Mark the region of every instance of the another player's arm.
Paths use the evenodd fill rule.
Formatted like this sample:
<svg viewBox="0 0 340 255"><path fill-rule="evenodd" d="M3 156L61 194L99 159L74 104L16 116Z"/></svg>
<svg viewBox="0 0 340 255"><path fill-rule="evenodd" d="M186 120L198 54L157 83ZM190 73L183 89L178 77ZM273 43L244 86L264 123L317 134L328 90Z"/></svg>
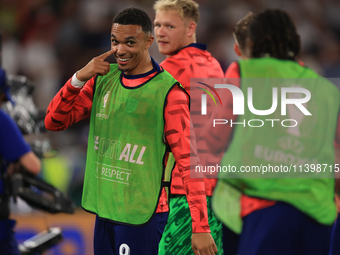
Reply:
<svg viewBox="0 0 340 255"><path fill-rule="evenodd" d="M190 146L193 146L190 142L190 124L189 99L183 90L176 86L169 93L165 111L165 136L168 143L175 158L180 173L182 177L191 214L192 220L192 227L193 231L192 240L192 247L195 255L211 255L216 254L217 250L214 240L210 234L210 230L208 222L207 207L205 188L203 179L197 178L190 178L190 157L197 158L197 156L191 154ZM179 129L177 123L181 123Z"/></svg>
<svg viewBox="0 0 340 255"><path fill-rule="evenodd" d="M335 139L336 147L340 147L340 115L339 113L338 120L336 131Z"/></svg>
<svg viewBox="0 0 340 255"><path fill-rule="evenodd" d="M55 131L60 131L65 129L75 123L89 116L92 108L93 92L93 88L96 75L104 75L108 73L110 69L110 64L104 60L116 51L111 50L92 59L88 64L76 73L63 87L51 101L48 107L45 119L45 125L48 130Z"/></svg>
<svg viewBox="0 0 340 255"><path fill-rule="evenodd" d="M338 117L338 121L336 130L335 141L334 143L335 147L335 164L340 164L340 114ZM335 184L336 192L340 197L340 172L335 172ZM340 202L340 199L339 200Z"/></svg>
<svg viewBox="0 0 340 255"><path fill-rule="evenodd" d="M203 128L202 131L201 136L205 137L208 146L212 153L217 154L226 151L230 141L232 132L232 128L230 125L218 124L213 127L213 123L214 119L225 119L229 121L232 120L234 123L237 119L237 115L233 115L233 98L231 93L229 89L225 89L218 93L221 97L222 105L218 104L215 106L210 116L209 120ZM226 81L228 84L232 84L240 88L240 79L239 67L237 62L233 62L228 68L225 75Z"/></svg>

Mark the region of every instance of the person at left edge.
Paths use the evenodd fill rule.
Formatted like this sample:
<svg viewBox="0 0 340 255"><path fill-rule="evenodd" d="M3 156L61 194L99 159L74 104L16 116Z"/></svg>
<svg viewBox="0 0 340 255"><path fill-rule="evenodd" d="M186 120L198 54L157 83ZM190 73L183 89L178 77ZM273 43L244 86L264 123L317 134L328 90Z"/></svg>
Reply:
<svg viewBox="0 0 340 255"><path fill-rule="evenodd" d="M0 108L0 188L0 254L13 255L18 255L20 254L14 232L15 220L9 219L9 195L6 191L7 184L4 178L3 179L5 173L10 174L14 165L21 165L24 169L33 174L39 174L41 167L41 163L37 156L32 152L30 147L23 138L23 136L15 122ZM9 88L6 84L6 78L5 73L0 67L0 104L6 101L10 101L13 103L9 92Z"/></svg>
<svg viewBox="0 0 340 255"><path fill-rule="evenodd" d="M93 59L73 76L58 93L50 103L45 120L46 128L53 131L60 131L90 115L90 126L82 205L84 209L96 215L94 238L94 254L158 254L158 244L168 217L168 205L162 183L168 152L172 152L181 172L192 214L194 234L192 240L193 245L201 255L209 255L217 252L207 221L200 221L202 217L206 220L207 208L203 180L190 178L190 166L185 159L190 156L190 138L189 97L176 80L150 57L148 50L154 39L151 33L152 26L150 18L144 11L136 8L127 8L114 17L111 33L111 50ZM110 55L114 55L118 64L110 64L104 60ZM182 130L173 130L175 122L183 122ZM175 100L185 100L188 104L177 106Z"/></svg>

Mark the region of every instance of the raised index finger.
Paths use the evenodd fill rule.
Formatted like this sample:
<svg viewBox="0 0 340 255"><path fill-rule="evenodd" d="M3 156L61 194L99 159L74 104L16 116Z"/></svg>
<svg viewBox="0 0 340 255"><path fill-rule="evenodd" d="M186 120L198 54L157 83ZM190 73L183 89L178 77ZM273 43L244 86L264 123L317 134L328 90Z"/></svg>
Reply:
<svg viewBox="0 0 340 255"><path fill-rule="evenodd" d="M110 50L103 54L98 56L97 58L101 60L104 60L115 52L115 51L111 49L112 50Z"/></svg>

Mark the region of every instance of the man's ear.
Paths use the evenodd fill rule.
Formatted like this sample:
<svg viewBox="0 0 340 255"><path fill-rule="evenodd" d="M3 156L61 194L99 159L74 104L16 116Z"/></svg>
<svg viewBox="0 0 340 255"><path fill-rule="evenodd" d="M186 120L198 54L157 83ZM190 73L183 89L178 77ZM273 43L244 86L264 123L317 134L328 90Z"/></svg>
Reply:
<svg viewBox="0 0 340 255"><path fill-rule="evenodd" d="M195 34L197 25L196 23L192 21L193 22L189 22L188 27L188 31L187 36L190 37L191 37Z"/></svg>
<svg viewBox="0 0 340 255"><path fill-rule="evenodd" d="M154 36L150 34L147 38L146 45L146 49L145 47L146 50L149 49L149 48L152 44L154 40Z"/></svg>
<svg viewBox="0 0 340 255"><path fill-rule="evenodd" d="M237 56L241 57L241 52L239 47L237 43L234 43L234 50Z"/></svg>

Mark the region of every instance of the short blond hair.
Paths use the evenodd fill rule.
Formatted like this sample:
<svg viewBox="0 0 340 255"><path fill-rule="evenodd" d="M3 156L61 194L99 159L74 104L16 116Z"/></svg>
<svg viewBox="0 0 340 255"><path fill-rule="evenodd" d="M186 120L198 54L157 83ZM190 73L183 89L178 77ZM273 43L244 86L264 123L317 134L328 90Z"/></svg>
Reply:
<svg viewBox="0 0 340 255"><path fill-rule="evenodd" d="M188 19L192 20L197 24L199 20L200 15L198 10L199 6L199 4L192 0L157 0L153 6L155 11L163 11L174 10L180 15L182 19Z"/></svg>

